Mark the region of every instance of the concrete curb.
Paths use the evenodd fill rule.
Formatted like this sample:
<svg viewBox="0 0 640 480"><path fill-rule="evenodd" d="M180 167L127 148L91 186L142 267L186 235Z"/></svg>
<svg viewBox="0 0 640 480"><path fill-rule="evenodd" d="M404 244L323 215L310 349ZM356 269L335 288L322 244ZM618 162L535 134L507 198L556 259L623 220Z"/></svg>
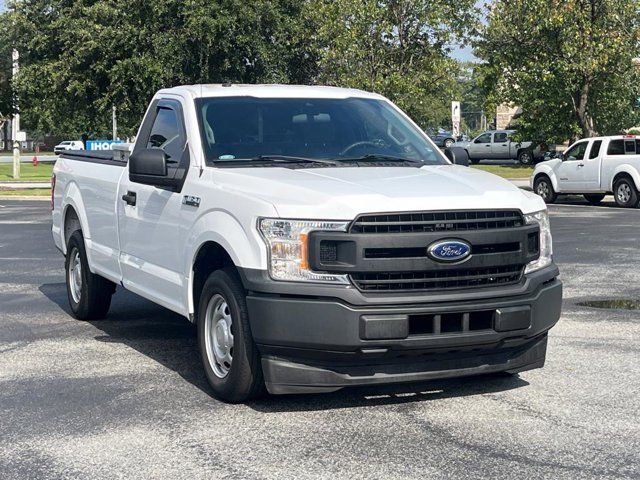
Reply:
<svg viewBox="0 0 640 480"><path fill-rule="evenodd" d="M31 201L50 201L50 197L48 196L32 196L10 195L0 195L0 201L5 200L3 201L10 200L19 200L24 201L22 200Z"/></svg>

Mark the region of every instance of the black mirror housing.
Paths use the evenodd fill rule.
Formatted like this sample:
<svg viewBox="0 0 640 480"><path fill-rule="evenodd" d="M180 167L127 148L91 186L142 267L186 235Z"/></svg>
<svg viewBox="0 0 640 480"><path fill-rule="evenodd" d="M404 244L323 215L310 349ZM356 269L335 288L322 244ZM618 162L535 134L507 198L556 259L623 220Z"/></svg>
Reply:
<svg viewBox="0 0 640 480"><path fill-rule="evenodd" d="M464 148L460 147L449 147L444 150L445 156L453 163L457 165L466 166L468 167L470 162L468 152Z"/></svg>
<svg viewBox="0 0 640 480"><path fill-rule="evenodd" d="M129 178L131 182L157 186L162 187L175 187L176 183L174 179L168 176L167 163L167 155L162 149L154 148L145 148L133 152L129 158Z"/></svg>

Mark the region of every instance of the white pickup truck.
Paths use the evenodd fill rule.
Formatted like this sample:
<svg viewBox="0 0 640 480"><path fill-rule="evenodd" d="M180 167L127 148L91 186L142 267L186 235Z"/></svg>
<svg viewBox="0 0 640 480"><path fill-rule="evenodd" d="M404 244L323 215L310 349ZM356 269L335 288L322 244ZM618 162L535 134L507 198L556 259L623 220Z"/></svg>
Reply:
<svg viewBox="0 0 640 480"><path fill-rule="evenodd" d="M226 401L245 401L266 389L272 393L327 392L345 387L499 372L515 373L544 365L548 331L560 318L562 287L552 257L550 228L544 201L489 173L452 164L411 120L384 97L362 91L324 87L218 85L178 87L159 91L151 102L133 146L109 152L63 152L54 168L52 201L54 242L65 256L68 297L73 314L80 319L104 318L118 285L196 322L203 365L214 395ZM448 153L457 161L455 148Z"/></svg>
<svg viewBox="0 0 640 480"><path fill-rule="evenodd" d="M539 163L536 167L530 179L532 189L548 203L553 203L559 194L582 194L589 203L598 204L608 194L613 193L616 203L622 207L636 207L639 201L640 175L640 139L633 135L597 137L580 140L566 150L562 157Z"/></svg>

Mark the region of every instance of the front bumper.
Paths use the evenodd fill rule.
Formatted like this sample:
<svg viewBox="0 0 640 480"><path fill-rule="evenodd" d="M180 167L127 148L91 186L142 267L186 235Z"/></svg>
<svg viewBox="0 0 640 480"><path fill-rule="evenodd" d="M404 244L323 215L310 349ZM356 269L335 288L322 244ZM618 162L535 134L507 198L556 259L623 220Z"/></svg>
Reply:
<svg viewBox="0 0 640 480"><path fill-rule="evenodd" d="M348 386L406 382L448 377L473 375L501 371L515 372L541 367L544 363L546 348L546 332L559 320L562 297L562 283L556 279L557 269L553 267L527 278L525 290L502 297L496 289L477 289L472 296L467 292L441 297L423 295L411 298L383 296L369 298L344 288L318 287L318 296L296 295L290 290L275 294L273 282L257 282L255 275L242 273L248 291L247 302L253 337L262 355L262 363L267 389L272 393L294 393L332 391ZM484 323L473 329L474 319L481 319ZM453 330L447 322L457 325Z"/></svg>

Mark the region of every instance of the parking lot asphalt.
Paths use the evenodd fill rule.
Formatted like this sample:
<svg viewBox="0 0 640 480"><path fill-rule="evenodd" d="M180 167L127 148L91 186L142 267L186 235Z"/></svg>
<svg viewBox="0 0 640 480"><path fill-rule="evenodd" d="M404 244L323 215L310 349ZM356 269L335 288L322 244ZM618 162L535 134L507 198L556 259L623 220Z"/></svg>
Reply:
<svg viewBox="0 0 640 480"><path fill-rule="evenodd" d="M577 305L583 301L617 298L640 299L640 210L587 206L574 199L572 205L551 206L555 256L565 285L563 315L558 325L551 330L546 367L511 378L488 376L391 387L346 390L332 394L266 398L244 405L227 405L210 397L197 351L195 328L185 319L119 289L106 321L78 322L68 314L62 257L52 245L48 202L0 200L0 479L123 478L149 479L324 478L556 478L639 478L640 470L640 310L597 309Z"/></svg>

